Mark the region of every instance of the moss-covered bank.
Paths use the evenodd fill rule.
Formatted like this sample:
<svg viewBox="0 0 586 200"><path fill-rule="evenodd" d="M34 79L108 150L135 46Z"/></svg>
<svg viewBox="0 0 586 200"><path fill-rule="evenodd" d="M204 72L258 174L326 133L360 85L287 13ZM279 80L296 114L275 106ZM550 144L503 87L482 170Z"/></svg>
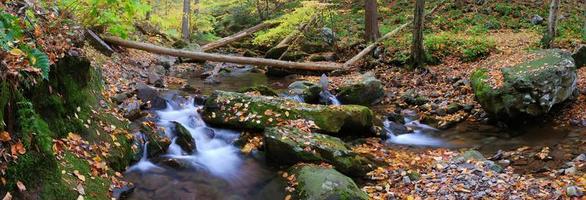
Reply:
<svg viewBox="0 0 586 200"><path fill-rule="evenodd" d="M52 66L48 80L39 80L34 86L12 87L3 80L0 92L1 120L8 125L0 126L0 130L6 130L12 133L15 139L21 139L27 152L8 164L6 176L7 182L6 187L0 188L0 193L11 192L16 198L25 199L75 199L79 194L74 189L77 185L77 178L71 173L76 170L87 177L91 177L89 162L76 156L64 148L63 152L54 152L53 140L63 138L70 132L78 134L90 144L111 144L108 154L105 158L109 168L120 171L130 164L135 154L131 146L132 140L127 133L128 122L119 119L115 116L106 112L109 107L108 103L101 98L102 83L99 70L93 67L87 59L79 56L67 56ZM84 183L86 199L107 199L109 194L109 180L97 177L87 178ZM16 181L21 181L28 189L23 192L17 192ZM64 156L57 157L57 153Z"/></svg>

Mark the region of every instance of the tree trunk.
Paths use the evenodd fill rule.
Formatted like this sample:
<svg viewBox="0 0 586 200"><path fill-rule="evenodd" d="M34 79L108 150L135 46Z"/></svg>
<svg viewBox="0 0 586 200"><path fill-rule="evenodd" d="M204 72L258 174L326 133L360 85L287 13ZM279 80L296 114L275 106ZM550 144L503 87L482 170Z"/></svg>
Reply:
<svg viewBox="0 0 586 200"><path fill-rule="evenodd" d="M253 58L237 56L231 56L215 54L174 49L162 47L151 44L124 40L117 37L108 36L103 38L103 40L112 44L124 47L137 49L158 54L202 60L233 63L240 64L246 64L262 66L270 66L285 69L291 69L326 72L339 69L339 64L335 63L304 63L258 58Z"/></svg>
<svg viewBox="0 0 586 200"><path fill-rule="evenodd" d="M235 41L239 40L252 34L260 30L274 26L277 23L262 22L264 23L259 24L247 29L240 31L237 33L232 35L207 44L201 47L203 51L208 51L225 45Z"/></svg>
<svg viewBox="0 0 586 200"><path fill-rule="evenodd" d="M544 47L546 48L550 48L553 41L556 36L556 28L558 11L560 0L552 0L550 4L548 22L547 33L544 39Z"/></svg>
<svg viewBox="0 0 586 200"><path fill-rule="evenodd" d="M377 0L365 0L365 39L367 42L376 41L380 36L379 28L378 23L377 4Z"/></svg>
<svg viewBox="0 0 586 200"><path fill-rule="evenodd" d="M186 41L190 41L190 33L191 35L189 28L190 12L191 8L190 10L191 5L190 4L190 0L184 0L183 3L183 8L182 27L182 39Z"/></svg>
<svg viewBox="0 0 586 200"><path fill-rule="evenodd" d="M409 21L404 24L403 24L392 31L386 34L368 46L356 55L349 60L344 63L343 65L343 69L347 70L348 69L354 65L361 59L369 53L374 49L375 49L377 45L388 39L392 37L398 33L412 23L412 21ZM444 3L447 1L443 0L429 12L426 16L430 16L434 14L437 9Z"/></svg>
<svg viewBox="0 0 586 200"><path fill-rule="evenodd" d="M423 39L424 17L424 8L425 0L416 0L415 11L414 9L413 30L413 40L411 50L411 59L413 68L420 68L424 66L425 59L424 54Z"/></svg>

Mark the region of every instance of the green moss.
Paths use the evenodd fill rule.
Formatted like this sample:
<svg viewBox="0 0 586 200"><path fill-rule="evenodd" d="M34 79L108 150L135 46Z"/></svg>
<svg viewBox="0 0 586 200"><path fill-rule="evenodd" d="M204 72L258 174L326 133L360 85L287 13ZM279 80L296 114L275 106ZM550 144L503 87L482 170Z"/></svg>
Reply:
<svg viewBox="0 0 586 200"><path fill-rule="evenodd" d="M94 200L109 199L109 189L110 183L108 179L101 177L91 177L91 169L89 163L85 160L77 157L69 152L65 152L63 159L60 163L60 170L63 170L68 173L62 175L69 188L76 188L79 178L72 173L76 170L82 175L86 177L86 181L82 185L86 194L83 198L90 200Z"/></svg>
<svg viewBox="0 0 586 200"><path fill-rule="evenodd" d="M4 115L6 108L6 104L7 106L10 96L11 92L9 91L8 84L3 80L0 84L0 130L4 130L4 129L6 125L4 121Z"/></svg>
<svg viewBox="0 0 586 200"><path fill-rule="evenodd" d="M348 177L341 174L335 170L322 167L315 165L300 165L293 167L290 171L291 174L295 174L298 182L295 192L295 199L317 200L320 199L330 199L351 200L368 199L368 195L359 189L357 185Z"/></svg>

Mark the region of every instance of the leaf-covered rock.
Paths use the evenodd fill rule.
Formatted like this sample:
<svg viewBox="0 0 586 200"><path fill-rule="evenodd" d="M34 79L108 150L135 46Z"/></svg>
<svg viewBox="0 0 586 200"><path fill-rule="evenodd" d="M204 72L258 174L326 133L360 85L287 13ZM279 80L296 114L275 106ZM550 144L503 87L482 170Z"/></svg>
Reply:
<svg viewBox="0 0 586 200"><path fill-rule="evenodd" d="M343 85L338 88L338 92L337 97L343 104L354 104L368 106L373 104L381 100L384 96L384 89L380 80L379 80L371 73L367 73L362 75L360 79L346 81Z"/></svg>
<svg viewBox="0 0 586 200"><path fill-rule="evenodd" d="M363 176L373 169L374 164L366 158L355 153L340 139L332 136L316 133L305 132L297 128L287 127L275 127L265 129L264 135L265 149L267 157L277 163L290 165L299 162L313 162L318 163L323 162L327 162L331 164L338 170L350 176L359 177Z"/></svg>
<svg viewBox="0 0 586 200"><path fill-rule="evenodd" d="M372 136L373 116L373 111L366 107L355 105L332 106L316 105L296 102L285 98L261 96L252 96L240 93L220 91L215 91L206 101L204 108L203 115L204 120L208 123L221 126L225 126L248 129L263 130L267 127L275 126L281 123L285 123L292 120L306 120L315 123L319 131L330 133L348 132L353 131L354 135L359 136Z"/></svg>
<svg viewBox="0 0 586 200"><path fill-rule="evenodd" d="M521 115L540 116L550 111L553 106L562 102L570 98L576 90L577 73L572 57L568 54L560 50L553 49L536 52L535 58L509 68L503 68L499 71L502 75L502 80L498 80L498 78L485 69L476 70L471 77L471 83L476 99L482 106L485 111L494 116L506 118L513 118ZM492 84L500 84L495 86Z"/></svg>

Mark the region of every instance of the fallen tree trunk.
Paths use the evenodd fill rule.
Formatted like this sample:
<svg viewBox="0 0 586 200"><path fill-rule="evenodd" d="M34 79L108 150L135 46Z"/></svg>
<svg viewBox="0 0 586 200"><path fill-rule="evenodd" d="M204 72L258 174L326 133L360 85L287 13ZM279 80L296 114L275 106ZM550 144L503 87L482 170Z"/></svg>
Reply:
<svg viewBox="0 0 586 200"><path fill-rule="evenodd" d="M292 69L315 71L323 71L325 72L340 69L339 64L335 63L305 63L284 61L268 59L237 56L232 56L199 52L195 52L168 48L146 43L125 40L117 37L108 36L103 38L103 40L112 44L124 47L137 49L159 54L203 60L220 62L224 62L240 64L245 64L277 67L275 68Z"/></svg>
<svg viewBox="0 0 586 200"><path fill-rule="evenodd" d="M410 21L396 28L382 37L377 40L368 46L356 55L349 60L344 63L342 67L342 68L346 69L352 67L355 63L361 59L369 53L376 48L376 46L383 42L384 41L392 37L408 26L412 24L412 23L411 19ZM426 17L430 16L446 1L442 1L427 14Z"/></svg>
<svg viewBox="0 0 586 200"><path fill-rule="evenodd" d="M212 42L201 47L203 51L207 51L212 50L230 43L241 39L251 34L263 29L271 27L276 25L277 23L268 22L264 22L262 23L257 25L239 32L230 36L226 37L214 42Z"/></svg>

